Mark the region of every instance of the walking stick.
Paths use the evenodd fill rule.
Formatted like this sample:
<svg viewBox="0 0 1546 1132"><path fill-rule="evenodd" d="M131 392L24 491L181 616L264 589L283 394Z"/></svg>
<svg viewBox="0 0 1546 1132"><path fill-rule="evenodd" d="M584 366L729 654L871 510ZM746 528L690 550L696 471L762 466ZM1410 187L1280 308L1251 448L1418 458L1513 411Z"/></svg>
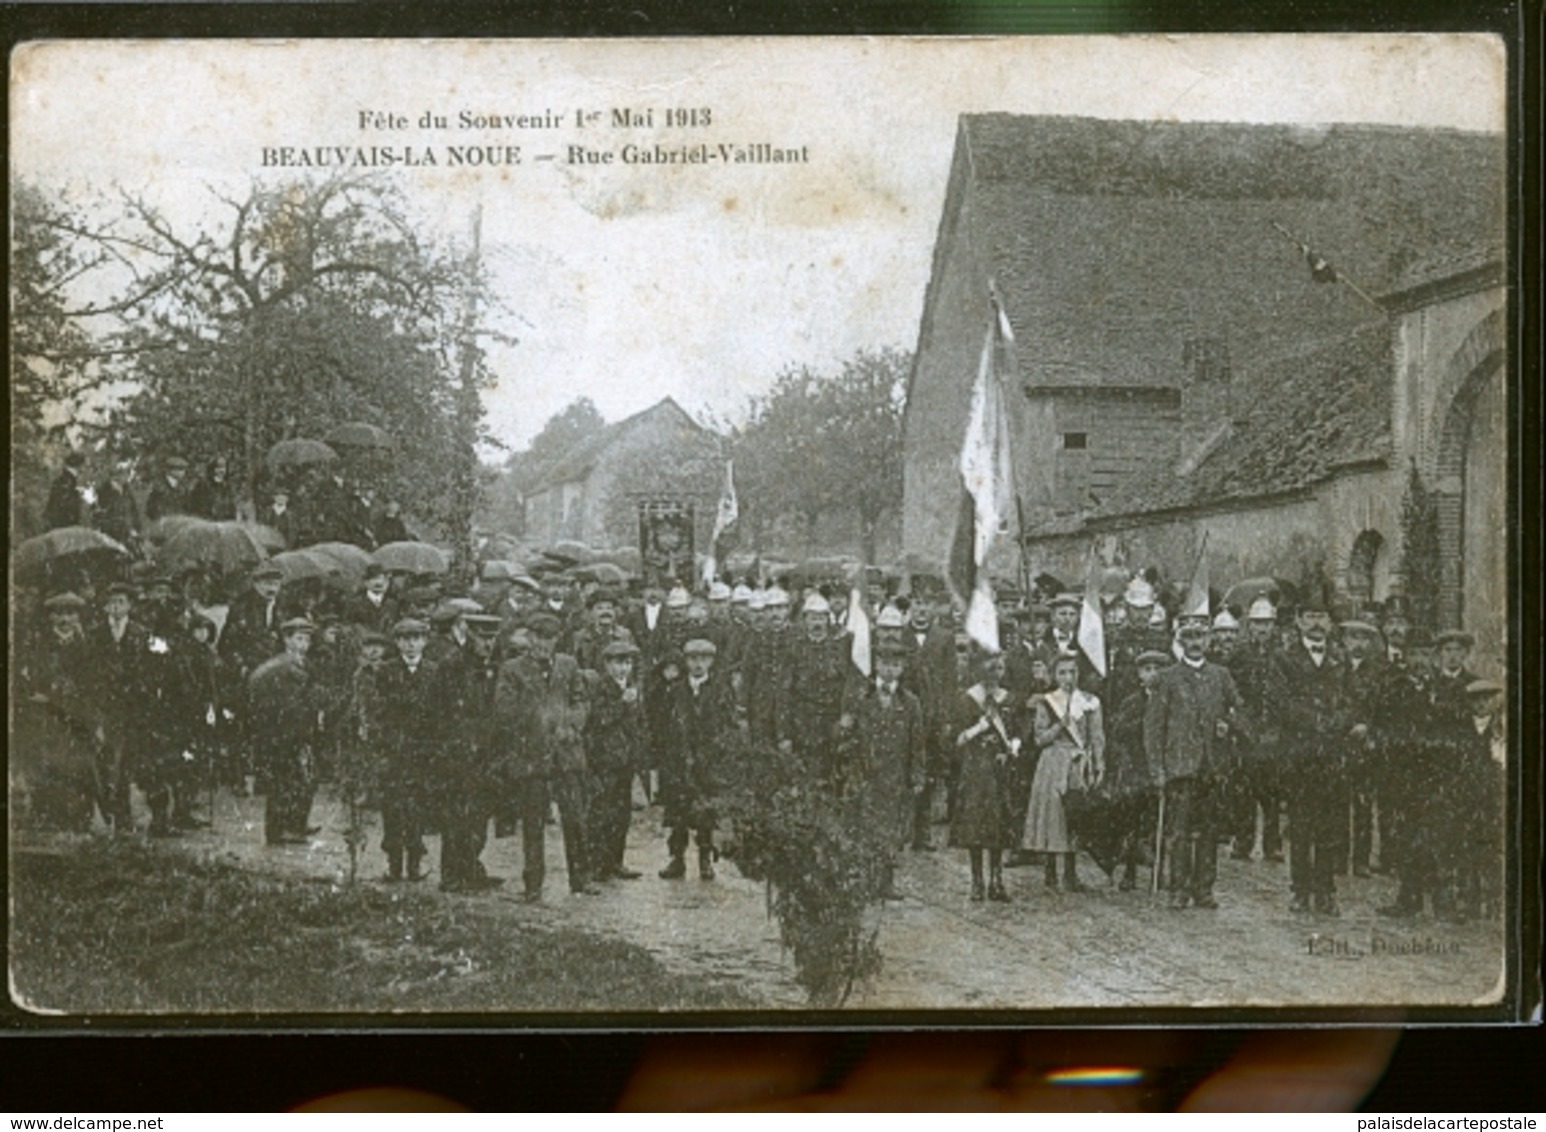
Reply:
<svg viewBox="0 0 1546 1132"><path fill-rule="evenodd" d="M1159 884L1161 869L1161 854L1162 850L1165 806L1165 798L1163 785L1160 787L1156 831L1155 848L1151 873L1151 894L1157 894L1159 890Z"/></svg>

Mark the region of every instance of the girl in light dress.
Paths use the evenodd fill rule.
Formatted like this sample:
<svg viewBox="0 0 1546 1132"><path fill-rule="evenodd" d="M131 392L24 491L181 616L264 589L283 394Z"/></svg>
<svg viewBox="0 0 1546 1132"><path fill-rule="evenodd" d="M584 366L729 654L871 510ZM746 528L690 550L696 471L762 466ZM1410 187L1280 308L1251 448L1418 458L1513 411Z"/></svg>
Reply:
<svg viewBox="0 0 1546 1132"><path fill-rule="evenodd" d="M1104 776L1104 732L1100 699L1078 688L1078 660L1072 655L1056 659L1052 673L1057 686L1051 691L1034 698L1033 740L1040 751L1024 833L1024 848L1044 854L1047 886L1058 886L1057 859L1063 858L1062 890L1070 893L1084 890L1076 871L1076 842L1070 827L1064 798L1072 791L1085 792L1096 788Z"/></svg>

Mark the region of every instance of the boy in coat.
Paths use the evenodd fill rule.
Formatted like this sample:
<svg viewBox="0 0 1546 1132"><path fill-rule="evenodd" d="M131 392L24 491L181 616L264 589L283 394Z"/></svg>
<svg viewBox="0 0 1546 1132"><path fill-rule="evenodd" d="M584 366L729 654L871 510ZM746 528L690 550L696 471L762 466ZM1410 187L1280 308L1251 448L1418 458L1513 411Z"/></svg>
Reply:
<svg viewBox="0 0 1546 1132"><path fill-rule="evenodd" d="M630 639L613 641L600 651L601 670L593 684L592 701L586 727L587 761L595 782L591 800L592 871L595 879L637 879L643 874L624 865L626 838L631 819L633 776L645 764L645 731L642 699L634 668L640 650Z"/></svg>
<svg viewBox="0 0 1546 1132"><path fill-rule="evenodd" d="M922 791L926 772L926 746L922 710L915 695L901 685L906 647L898 640L883 640L876 647L874 679L851 684L839 724L839 751L845 823L853 836L874 846L888 857L880 895L886 899L901 899L894 885L895 854L907 843L911 825L913 801Z"/></svg>

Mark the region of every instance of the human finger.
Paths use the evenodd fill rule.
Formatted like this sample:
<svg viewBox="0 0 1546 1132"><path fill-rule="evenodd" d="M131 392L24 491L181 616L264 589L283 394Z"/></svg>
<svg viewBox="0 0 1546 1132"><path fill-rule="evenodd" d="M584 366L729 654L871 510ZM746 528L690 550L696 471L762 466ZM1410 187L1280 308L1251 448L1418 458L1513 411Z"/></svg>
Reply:
<svg viewBox="0 0 1546 1132"><path fill-rule="evenodd" d="M1265 1032L1251 1036L1223 1068L1200 1084L1181 1106L1182 1111L1351 1111L1379 1081L1389 1063L1401 1033L1395 1030L1305 1030Z"/></svg>
<svg viewBox="0 0 1546 1132"><path fill-rule="evenodd" d="M792 1034L768 1035L692 1035L663 1035L650 1040L617 1105L623 1111L699 1111L736 1107L765 1106L811 1091L820 1083L834 1040L820 1035Z"/></svg>

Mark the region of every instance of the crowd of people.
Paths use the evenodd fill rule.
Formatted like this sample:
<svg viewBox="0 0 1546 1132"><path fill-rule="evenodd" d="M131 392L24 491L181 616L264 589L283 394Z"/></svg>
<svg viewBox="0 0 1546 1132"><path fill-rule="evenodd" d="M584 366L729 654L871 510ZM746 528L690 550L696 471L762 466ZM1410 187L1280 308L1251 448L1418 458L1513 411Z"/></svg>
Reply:
<svg viewBox="0 0 1546 1132"><path fill-rule="evenodd" d="M595 895L601 882L641 878L625 854L639 794L662 809L664 881L686 879L691 848L700 880L714 880L727 798L750 760L777 759L885 855L936 851L940 824L969 867L969 899L1009 902L1003 869L1041 863L1047 885L1078 894L1082 853L1126 891L1148 876L1176 909L1215 909L1218 855L1288 864L1287 895L1297 913L1338 916L1337 876L1394 872L1400 892L1381 914L1456 919L1497 914L1502 898L1502 688L1467 668L1471 637L1457 629L1430 635L1411 626L1402 600L1350 611L1308 586L1290 610L1262 593L1247 606L1166 612L1149 574L1104 597L1001 587L997 648L969 640L959 627L961 608L937 583L720 581L690 590L671 579L608 587L563 568L494 560L465 586L371 567L352 592L289 584L272 564L261 564L227 610L204 610L172 577L144 573L94 594L39 593L38 629L17 639L11 810L20 822L61 829L134 828L131 787L143 792L152 837L174 837L208 820L199 808L217 790L263 794L268 844L304 844L320 831L310 823L317 783L331 781L358 819L378 813L386 881L424 880L435 835L440 886L464 893L497 888L481 861L489 837L521 836L523 896L542 899L546 827L557 815L570 891ZM1103 656L1081 645L1080 622L1099 599Z"/></svg>
<svg viewBox="0 0 1546 1132"><path fill-rule="evenodd" d="M68 527L92 527L137 553L142 550L150 525L167 516L185 515L217 522L239 519L238 486L232 479L229 458L216 454L195 474L185 456L172 454L158 464L147 486L140 484L134 460L113 460L95 483L88 477L86 457L78 451L67 454L50 487L40 520L43 531ZM378 492L367 477L336 465L314 464L269 477L251 518L276 533L291 548L329 542L345 542L368 549L412 538L399 500Z"/></svg>

